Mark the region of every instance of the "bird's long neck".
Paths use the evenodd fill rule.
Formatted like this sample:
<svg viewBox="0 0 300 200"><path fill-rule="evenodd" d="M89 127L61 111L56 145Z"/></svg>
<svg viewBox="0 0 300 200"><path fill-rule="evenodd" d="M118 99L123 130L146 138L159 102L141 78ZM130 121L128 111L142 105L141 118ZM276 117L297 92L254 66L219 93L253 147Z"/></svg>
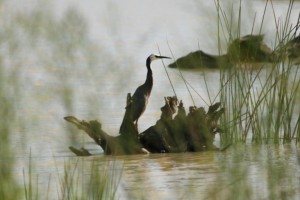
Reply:
<svg viewBox="0 0 300 200"><path fill-rule="evenodd" d="M147 62L146 67L147 65L147 75L146 80L144 84L147 88L147 90L150 94L153 86L153 81L152 70L150 66L150 63Z"/></svg>

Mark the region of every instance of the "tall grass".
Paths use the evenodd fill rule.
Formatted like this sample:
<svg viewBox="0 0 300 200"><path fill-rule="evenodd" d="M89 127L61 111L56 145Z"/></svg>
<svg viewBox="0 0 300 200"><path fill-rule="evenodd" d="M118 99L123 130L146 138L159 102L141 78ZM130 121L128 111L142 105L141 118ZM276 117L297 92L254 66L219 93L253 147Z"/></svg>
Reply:
<svg viewBox="0 0 300 200"><path fill-rule="evenodd" d="M267 142L278 143L281 141L286 142L296 139L299 140L298 130L299 124L299 107L297 106L300 82L298 67L285 60L285 53L284 44L290 39L297 30L295 30L299 25L290 26L290 16L293 9L293 1L290 1L286 16L287 16L284 22L274 18L274 23L276 23L276 46L274 50L278 59L269 64L262 64L258 67L251 64L245 64L238 61L234 67L229 70L220 70L220 86L221 90L220 99L226 109L226 112L222 119L222 123L226 133L221 135L222 143L235 142L239 141L246 142L249 138L252 142L259 143ZM228 42L231 43L233 36L240 37L240 23L243 11L239 5L239 14L236 21L227 18L228 14L224 12L218 3L218 26L224 28L219 33L219 38L226 37ZM233 24L238 24L238 29L232 29ZM269 4L266 3L265 11ZM264 17L261 22L262 27Z"/></svg>
<svg viewBox="0 0 300 200"><path fill-rule="evenodd" d="M81 73L91 69L98 59L96 55L99 51L89 39L86 22L82 16L74 9L68 10L59 20L54 16L47 1L44 1L31 11L24 10L20 11L7 9L6 1L0 1L0 14L1 18L0 25L0 100L1 104L0 109L1 118L0 127L0 199L19 199L23 197L27 199L41 199L43 188L39 187L39 175L35 176L34 170L36 163L32 162L30 153L29 164L23 170L24 185L15 174L15 168L21 168L15 164L15 153L26 152L28 147L31 143L33 137L39 137L44 131L46 122L45 117L50 120L51 111L45 112L49 107L54 101L61 106L65 113L71 114L76 111L74 105L77 91L74 92L74 78L77 73L79 78ZM114 191L118 178L112 177L107 173L115 171L107 166L94 166L89 170L93 172L90 176L90 181L84 191L90 195L80 193L74 190L82 186L80 182L74 182L75 177L70 173L77 170L65 163L64 179L60 181L60 199L78 199L79 194L81 199L108 199L116 195L108 191ZM53 95L52 99L46 104L39 99L46 97L46 93ZM95 111L97 107L93 98L93 103L89 109ZM27 111L31 106L35 109L28 117ZM42 148L40 152L33 152L34 155L44 156ZM55 120L63 122L63 116L56 116ZM47 192L46 199L51 199L55 196ZM69 140L74 143L74 134L70 134ZM36 125L40 126L36 136L35 132ZM43 135L42 139L45 143L47 135ZM28 132L21 130L22 128L30 130ZM73 69L79 69L76 74ZM37 84L37 79L42 80ZM45 122L39 123L43 119ZM77 172L78 176L82 174ZM51 181L49 178L49 186Z"/></svg>
<svg viewBox="0 0 300 200"><path fill-rule="evenodd" d="M117 199L116 193L122 173L122 165L119 165L117 161L105 161L105 163L102 163L96 160L89 162L85 160L78 159L74 162L70 159L64 166L64 170L62 175L60 175L60 170L58 170L59 187L58 195L58 199L97 199Z"/></svg>
<svg viewBox="0 0 300 200"><path fill-rule="evenodd" d="M0 123L0 189L0 199L19 199L21 190L19 185L15 178L13 169L15 165L14 151L14 147L11 145L13 141L13 136L17 128L20 124L17 115L17 111L18 107L15 103L20 97L19 80L18 67L19 67L18 63L14 61L14 57L13 56L16 52L17 45L14 40L12 36L9 35L12 33L8 25L10 20L6 18L5 13L1 8L0 13L1 20L0 37L0 52L8 52L8 54L0 55L0 114L1 118ZM3 1L0 1L0 7L2 8ZM4 20L7 23L3 23Z"/></svg>
<svg viewBox="0 0 300 200"><path fill-rule="evenodd" d="M65 161L63 166L57 165L57 173L50 176L48 182L48 188L39 187L39 175L33 172L34 168L31 157L30 156L27 170L23 170L24 188L25 200L42 199L58 199L65 200L78 199L83 200L87 199L94 200L118 199L117 192L122 174L123 168L122 169L123 164L115 160L105 159L104 162L93 158L89 159L81 158L68 159L68 161ZM54 184L57 187L53 187ZM63 167L63 169L59 168Z"/></svg>
<svg viewBox="0 0 300 200"><path fill-rule="evenodd" d="M286 146L282 145L248 145L240 144L234 146L226 152L221 155L218 160L220 168L221 174L218 175L213 185L209 185L205 199L297 199L299 195L299 182L298 177L294 175L297 174L298 168L296 162L295 165L290 162L294 156L293 152L298 148L290 144ZM279 153L282 151L286 152L283 154ZM275 146L277 148L271 148Z"/></svg>
<svg viewBox="0 0 300 200"><path fill-rule="evenodd" d="M24 186L23 184L24 189L25 199L28 200L39 199L39 195L38 190L39 192L38 185L38 175L36 179L34 179L32 170L33 170L31 155L31 152L30 154L28 167L28 171L27 174L23 168L23 176ZM35 182L36 184L36 185L34 184ZM26 182L27 181L29 182Z"/></svg>
<svg viewBox="0 0 300 200"><path fill-rule="evenodd" d="M14 163L14 156L13 158L14 153L12 148L10 144L11 142L11 135L13 131L16 124L15 113L15 108L13 104L14 100L19 95L13 94L12 90L15 89L7 84L12 81L9 79L15 77L10 75L11 76L6 76L7 74L5 71L2 60L0 60L0 103L1 101L0 112L1 117L0 124L0 184L0 199L18 199L20 194L20 189L15 179L13 171Z"/></svg>

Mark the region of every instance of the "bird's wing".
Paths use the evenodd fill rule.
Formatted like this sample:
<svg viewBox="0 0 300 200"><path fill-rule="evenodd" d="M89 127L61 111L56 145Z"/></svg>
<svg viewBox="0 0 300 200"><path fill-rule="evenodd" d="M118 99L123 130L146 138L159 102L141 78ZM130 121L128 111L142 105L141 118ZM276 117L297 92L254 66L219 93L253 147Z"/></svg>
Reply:
<svg viewBox="0 0 300 200"><path fill-rule="evenodd" d="M145 110L147 103L147 99L146 95L143 91L143 87L139 86L141 87L137 88L137 89L132 97L132 105L131 109L132 117L133 121L137 120L143 113Z"/></svg>

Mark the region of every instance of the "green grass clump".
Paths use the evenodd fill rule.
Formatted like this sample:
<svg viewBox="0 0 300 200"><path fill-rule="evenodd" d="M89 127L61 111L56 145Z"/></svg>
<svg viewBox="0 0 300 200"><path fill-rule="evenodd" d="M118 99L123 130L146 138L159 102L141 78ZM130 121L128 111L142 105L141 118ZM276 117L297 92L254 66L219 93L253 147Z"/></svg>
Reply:
<svg viewBox="0 0 300 200"><path fill-rule="evenodd" d="M293 151L297 148L293 145L261 145L250 145L238 144L232 146L232 148L221 154L218 160L218 165L220 169L213 184L208 186L206 197L205 199L297 199L299 192L299 177L296 175L298 170L297 163L293 163L294 155ZM280 154L283 150L285 154Z"/></svg>
<svg viewBox="0 0 300 200"><path fill-rule="evenodd" d="M117 191L123 170L122 163L112 160L107 160L101 161L94 158L89 158L83 157L71 159L71 158L61 166L57 165L57 175L49 175L48 186L44 188L39 186L39 175L33 172L34 168L31 157L29 158L28 171L23 169L24 187L25 200L52 199L56 199L67 200L78 199L82 200L89 199L101 200L112 199L117 199ZM53 187L54 184L57 187Z"/></svg>
<svg viewBox="0 0 300 200"><path fill-rule="evenodd" d="M297 104L299 101L299 90L300 82L298 66L285 59L286 51L284 44L292 38L298 30L299 23L293 26L288 26L293 6L294 1L290 1L286 19L283 23L274 19L277 27L276 38L277 44L274 50L274 58L272 62L255 64L237 62L234 67L228 70L220 70L220 99L227 111L222 120L226 134L221 135L222 143L230 143L239 141L246 142L249 138L252 142L259 143L266 143L270 142L275 143L284 142L288 142L294 139L299 140L299 108ZM237 23L237 32L233 32L232 23L236 23L228 20L226 13L219 7L219 17L218 21L220 27L228 31L223 37L229 36L228 43L232 42L232 38L240 36L240 26L242 10L240 5ZM265 11L268 4L267 0ZM263 18L260 24L263 24ZM222 36L219 31L219 37Z"/></svg>
<svg viewBox="0 0 300 200"><path fill-rule="evenodd" d="M13 60L11 55L1 55L0 58L0 112L1 119L0 122L0 188L0 199L11 199L9 200L19 199L20 195L20 189L19 185L15 179L13 168L15 163L14 154L14 149L11 144L12 142L12 135L16 129L19 125L16 114L17 107L15 103L20 96L19 91L19 80L18 67L16 63L11 60ZM0 31L0 48L4 46L8 48L7 52L14 53L15 51L13 43L7 35L9 34L9 30L5 30L5 27L1 26ZM1 9L0 16L3 20L4 16ZM11 65L5 65L8 61ZM2 6L2 2L0 2L0 7Z"/></svg>
<svg viewBox="0 0 300 200"><path fill-rule="evenodd" d="M59 187L60 191L58 193L59 199L109 199L116 199L116 193L119 183L122 171L122 170L118 164L117 166L117 162L111 161L113 162L108 161L105 163L100 163L95 160L90 163L86 163L83 160L80 167L79 162L81 161L77 160L76 163L71 162L65 163L64 168L63 174L59 177Z"/></svg>
<svg viewBox="0 0 300 200"><path fill-rule="evenodd" d="M0 100L1 104L0 109L0 114L2 117L0 121L0 163L1 161L0 168L0 199L9 199L13 200L15 199L19 199L20 192L20 188L15 179L13 171L14 161L13 157L14 153L12 148L10 144L10 138L15 122L15 109L13 103L14 99L11 95L9 89L7 86L7 79L3 75L3 71L4 71L2 62L0 65Z"/></svg>

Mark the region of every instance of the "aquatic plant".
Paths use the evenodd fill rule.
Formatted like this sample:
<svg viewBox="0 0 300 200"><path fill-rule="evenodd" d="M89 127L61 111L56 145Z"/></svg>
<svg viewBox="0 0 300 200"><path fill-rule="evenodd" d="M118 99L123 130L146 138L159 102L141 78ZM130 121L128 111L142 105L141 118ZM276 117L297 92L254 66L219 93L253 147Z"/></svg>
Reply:
<svg viewBox="0 0 300 200"><path fill-rule="evenodd" d="M59 181L59 186L58 199L117 199L116 193L120 180L122 173L122 164L116 161L112 160L104 160L103 163L95 158L91 162L87 162L87 160L76 158L76 160L69 160L64 166L63 174L61 175L58 169L57 174Z"/></svg>
<svg viewBox="0 0 300 200"><path fill-rule="evenodd" d="M293 139L298 139L296 135L299 124L299 120L297 121L299 110L297 105L300 82L298 67L291 62L285 60L285 41L288 41L298 30L299 24L292 26L288 26L294 1L290 1L286 16L285 22L274 20L278 28L276 34L278 40L275 49L278 58L267 64L263 63L253 68L253 65L249 64L237 63L235 68L228 70L221 70L220 75L221 101L226 110L223 120L224 126L228 134L221 135L221 139L223 143L239 141L246 142L248 138L257 143L267 142L277 143L290 141ZM226 25L229 31L228 35L239 35L239 33L230 32L231 23L236 23L221 17L218 19L220 26ZM239 24L241 20L240 15L236 22ZM242 13L241 6L239 12ZM262 18L261 24L264 23ZM220 13L224 12L220 9Z"/></svg>

